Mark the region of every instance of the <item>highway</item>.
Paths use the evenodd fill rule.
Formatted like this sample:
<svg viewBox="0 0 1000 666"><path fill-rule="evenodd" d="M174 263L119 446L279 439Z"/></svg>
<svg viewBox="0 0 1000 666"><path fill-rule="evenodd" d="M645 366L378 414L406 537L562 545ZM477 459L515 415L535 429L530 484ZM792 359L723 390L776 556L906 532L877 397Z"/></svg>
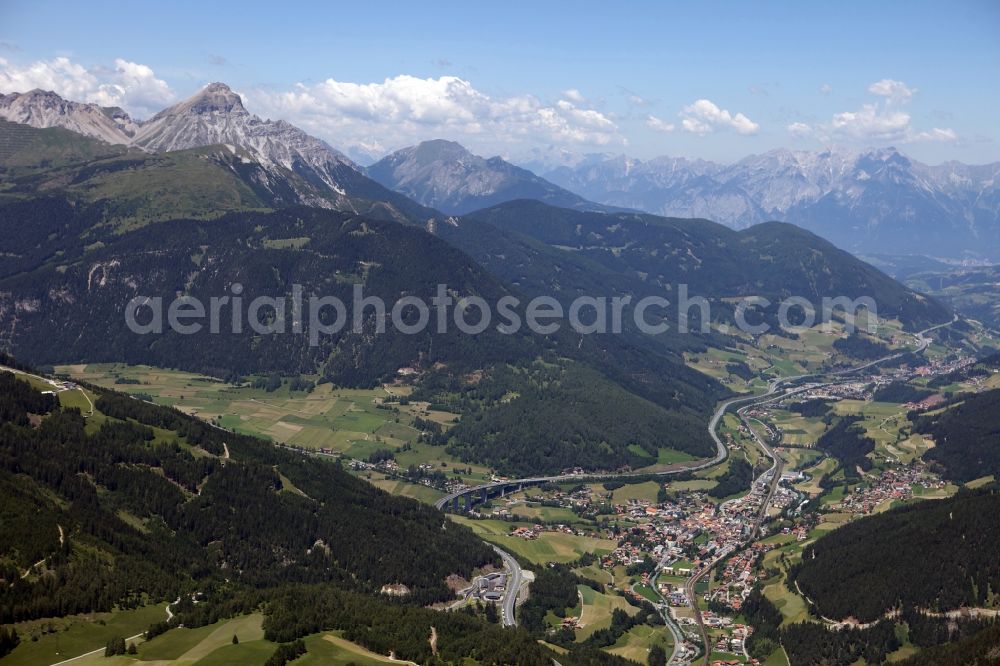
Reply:
<svg viewBox="0 0 1000 666"><path fill-rule="evenodd" d="M509 573L504 590L504 594L501 607L501 621L504 627L513 627L517 625L515 612L517 599L523 580L523 572L519 564L513 556L494 544L493 549L499 554L505 566Z"/></svg>
<svg viewBox="0 0 1000 666"><path fill-rule="evenodd" d="M657 582L659 576L666 565L667 557L665 556L658 564L654 573L650 580L650 586L662 601L663 607L660 612L666 626L671 633L673 646L672 651L667 661L667 665L676 663L681 646L684 641L684 637L680 629L673 619L667 601L660 592Z"/></svg>
<svg viewBox="0 0 1000 666"><path fill-rule="evenodd" d="M467 495L477 495L503 487L535 485L646 476L668 476L697 471L719 464L727 458L728 451L717 431L718 426L725 414L731 407L745 403L769 402L768 398L781 399L792 393L791 385L806 379L847 375L856 373L889 361L897 359L908 353L922 353L930 343L925 336L929 332L948 326L958 320L957 314L951 321L928 328L914 334L918 344L916 349L900 352L857 366L840 370L791 376L775 379L770 383L766 392L735 397L720 403L709 421L708 432L716 446L716 456L704 460L671 465L669 469L653 472L613 472L540 476L491 482L453 492L437 500L434 507L442 510L453 501Z"/></svg>

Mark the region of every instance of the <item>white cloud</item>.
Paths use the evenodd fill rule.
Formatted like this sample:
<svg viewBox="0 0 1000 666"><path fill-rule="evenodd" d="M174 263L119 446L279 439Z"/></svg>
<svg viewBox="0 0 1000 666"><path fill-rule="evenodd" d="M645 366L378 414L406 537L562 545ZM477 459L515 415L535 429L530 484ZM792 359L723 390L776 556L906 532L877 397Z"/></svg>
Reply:
<svg viewBox="0 0 1000 666"><path fill-rule="evenodd" d="M801 137L810 136L813 132L813 128L807 124L799 122L794 122L786 126L787 131L794 137Z"/></svg>
<svg viewBox="0 0 1000 666"><path fill-rule="evenodd" d="M925 131L914 134L908 139L912 141L955 141L958 137L957 133L952 129L948 128L933 128L929 131Z"/></svg>
<svg viewBox="0 0 1000 666"><path fill-rule="evenodd" d="M579 91L570 90L554 103L546 103L531 94L497 98L475 88L470 82L454 76L427 78L402 75L374 83L341 82L331 78L316 84L297 84L292 90L281 92L256 91L248 94L248 103L268 116L283 118L342 147L377 145L396 148L428 139L445 137L467 142L480 150L504 152L514 145L543 143L561 145L603 146L622 142L616 123L607 115L586 105Z"/></svg>
<svg viewBox="0 0 1000 666"><path fill-rule="evenodd" d="M819 89L821 93L825 95L829 95L833 90L833 86L828 83L823 83Z"/></svg>
<svg viewBox="0 0 1000 666"><path fill-rule="evenodd" d="M797 137L813 135L822 141L845 140L865 145L927 141L955 141L959 136L951 128L933 128L928 131L919 131L913 127L911 114L903 108L914 98L917 90L900 81L889 79L883 79L873 83L867 88L868 92L882 99L875 102L865 103L858 109L834 114L828 123L820 123L811 127L798 121L787 126L789 133Z"/></svg>
<svg viewBox="0 0 1000 666"><path fill-rule="evenodd" d="M629 105L635 107L648 107L653 105L653 101L645 98L636 92L623 86L619 86L619 90Z"/></svg>
<svg viewBox="0 0 1000 666"><path fill-rule="evenodd" d="M175 99L175 95L166 82L156 77L152 69L145 65L128 61L120 58L115 60L113 67L99 67L87 68L64 57L59 57L48 61L38 61L25 65L16 65L0 58L0 92L25 92L37 88L54 92L70 100L95 103L104 106L121 106L131 113L141 116L150 115Z"/></svg>
<svg viewBox="0 0 1000 666"><path fill-rule="evenodd" d="M712 102L706 99L700 99L682 109L682 127L687 131L699 134L708 134L719 128L730 128L741 134L747 135L756 133L760 126L741 113L732 114L727 110L722 109Z"/></svg>
<svg viewBox="0 0 1000 666"><path fill-rule="evenodd" d="M653 115L648 115L646 122L647 127L660 132L673 132L675 128L674 123L669 123Z"/></svg>
<svg viewBox="0 0 1000 666"><path fill-rule="evenodd" d="M586 97L577 89L569 89L563 92L563 97L568 100L574 103L579 104L585 104L587 101Z"/></svg>
<svg viewBox="0 0 1000 666"><path fill-rule="evenodd" d="M870 85L867 89L870 93L884 97L896 103L902 104L908 102L918 90L907 86L902 82L891 79L883 79Z"/></svg>
<svg viewBox="0 0 1000 666"><path fill-rule="evenodd" d="M863 140L884 141L894 141L904 139L909 129L910 115L903 111L888 109L883 106L874 104L864 104L859 110L851 112L845 112L834 114L830 124L832 131Z"/></svg>

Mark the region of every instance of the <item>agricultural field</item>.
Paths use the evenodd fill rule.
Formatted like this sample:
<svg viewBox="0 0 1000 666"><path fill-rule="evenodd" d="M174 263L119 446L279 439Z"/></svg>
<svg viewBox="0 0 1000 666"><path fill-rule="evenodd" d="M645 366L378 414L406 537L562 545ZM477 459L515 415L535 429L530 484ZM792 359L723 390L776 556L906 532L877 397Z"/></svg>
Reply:
<svg viewBox="0 0 1000 666"><path fill-rule="evenodd" d="M712 488L717 485L717 480L696 478L686 481L671 481L669 484L669 489L676 492L681 492L704 491Z"/></svg>
<svg viewBox="0 0 1000 666"><path fill-rule="evenodd" d="M758 373L770 366L767 362L755 364L753 360L743 349L735 348L724 349L710 348L706 351L698 354L690 353L685 353L685 360L688 367L692 368L717 380L734 392L741 393L749 392L755 389L753 380L748 381L732 372L726 367L731 364L745 364Z"/></svg>
<svg viewBox="0 0 1000 666"><path fill-rule="evenodd" d="M129 393L149 395L155 403L170 406L236 431L310 449L328 448L352 457L365 457L382 445L391 449L414 439L419 433L411 427L413 414L403 410L399 413L378 407L389 394L385 389L363 390L341 389L328 384L319 384L312 392L291 391L287 383L272 393L246 384L235 386L213 378L180 371L116 364L92 364L85 366L58 366L56 372L72 378Z"/></svg>
<svg viewBox="0 0 1000 666"><path fill-rule="evenodd" d="M779 609L783 617L783 624L791 624L797 622L806 621L809 617L807 602L800 596L790 590L786 584L788 568L801 559L801 552L806 542L801 543L794 543L774 549L765 555L763 562L765 568L778 568L781 572L762 586L762 593ZM783 563L780 558L782 554L788 555L788 563Z"/></svg>
<svg viewBox="0 0 1000 666"><path fill-rule="evenodd" d="M319 384L311 392L290 390L288 381L272 393L246 383L237 386L206 376L175 370L119 364L58 365L55 372L75 380L149 398L156 404L171 406L237 432L312 450L325 449L352 458L366 458L378 450L393 450L400 466L405 469L411 465L432 464L449 474L459 466L464 480L473 484L483 483L492 471L483 466L463 463L447 454L442 447L416 443L419 433L412 425L417 416L448 426L457 416L446 412L428 410L426 403L398 404L411 390L404 386L385 386L375 389L342 389L329 384ZM427 487L373 475L372 481L389 491L432 502L441 495ZM85 415L92 408L83 389L59 393L65 404L81 407Z"/></svg>
<svg viewBox="0 0 1000 666"><path fill-rule="evenodd" d="M615 504L621 504L631 500L636 500L647 501L655 505L661 484L654 481L648 481L637 484L626 484L621 487L614 490L612 499Z"/></svg>
<svg viewBox="0 0 1000 666"><path fill-rule="evenodd" d="M789 660L783 648L779 648L764 662L764 666L789 666Z"/></svg>
<svg viewBox="0 0 1000 666"><path fill-rule="evenodd" d="M139 646L139 660L149 662L166 662L178 664L226 663L214 653L224 651L231 658L236 658L238 654L261 656L265 660L274 650L275 644L264 645L262 622L264 617L260 613L221 621L214 624L193 629L179 628L167 632ZM239 639L239 645L232 645L232 639L234 635Z"/></svg>
<svg viewBox="0 0 1000 666"><path fill-rule="evenodd" d="M579 585L578 590L581 602L581 613L579 619L579 628L576 634L576 640L581 641L585 640L598 630L610 627L612 612L617 609L621 609L631 616L636 614L638 610L622 597L615 595L600 593L585 585Z"/></svg>
<svg viewBox="0 0 1000 666"><path fill-rule="evenodd" d="M794 338L771 334L763 335L754 343L748 338L737 343L735 347L724 350L711 349L703 353L685 355L688 366L715 378L737 393L762 388L767 384L759 379L746 380L732 373L727 367L730 363L743 362L754 372L776 377L785 377L818 371L830 364L844 359L834 351L833 343L845 335L845 328L842 323L834 321L827 325L818 325L800 332ZM903 330L898 321L879 320L874 328L876 337L891 347L898 348L904 346L909 336L898 335ZM867 316L862 313L857 324L859 330L867 329Z"/></svg>
<svg viewBox="0 0 1000 666"><path fill-rule="evenodd" d="M812 497L819 495L824 491L819 484L822 479L833 472L836 468L838 463L834 458L825 458L815 465L802 471L811 478L807 481L800 483L794 485L794 488Z"/></svg>
<svg viewBox="0 0 1000 666"><path fill-rule="evenodd" d="M834 404L833 411L839 415L860 415L863 420L859 422L866 435L877 443L873 458L907 464L919 458L933 445L933 441L911 433L912 423L907 419L905 406L893 403L881 402L870 402L854 400L843 400Z"/></svg>
<svg viewBox="0 0 1000 666"><path fill-rule="evenodd" d="M587 566L574 569L573 572L580 576L596 582L607 587L616 587L616 578L614 572L602 568L596 564L592 564ZM624 578L624 568L622 568L622 574Z"/></svg>
<svg viewBox="0 0 1000 666"><path fill-rule="evenodd" d="M773 408L770 412L770 422L781 431L782 443L790 446L805 447L812 447L825 431L826 425L821 418L802 416L793 412Z"/></svg>
<svg viewBox="0 0 1000 666"><path fill-rule="evenodd" d="M194 629L176 628L147 642L140 635L149 624L165 617L164 604L112 614L97 614L92 621L81 618L69 618L57 621L67 623L67 628L56 633L42 635L38 641L25 641L3 662L23 666L45 666L76 656L69 663L73 666L226 666L232 664L263 666L277 648L277 644L264 639L261 614L255 614L234 618ZM324 632L304 638L308 653L294 663L298 665L369 666L388 663L407 664L371 652L362 647L344 640L339 632ZM137 646L139 654L104 658L104 644L114 636L129 636ZM238 638L239 643L233 644L233 636ZM59 653L54 653L58 641Z"/></svg>
<svg viewBox="0 0 1000 666"><path fill-rule="evenodd" d="M542 564L549 562L566 563L575 561L586 553L593 553L599 556L608 554L616 547L616 543L610 540L559 532L542 532L537 539L531 540L510 536L511 529L525 524L495 520L477 520L455 515L449 515L450 519L469 527L481 537L533 563Z"/></svg>
<svg viewBox="0 0 1000 666"><path fill-rule="evenodd" d="M51 620L41 620L16 624L16 629L22 640L17 648L3 659L4 665L21 666L45 666L95 650L100 650L100 664L110 663L103 656L103 649L109 639L117 636L138 638L152 623L166 619L165 604L147 606L134 610L72 616ZM72 662L74 666L87 663L80 659Z"/></svg>
<svg viewBox="0 0 1000 666"><path fill-rule="evenodd" d="M295 661L295 666L347 666L351 664L358 666L375 666L383 664L394 664L401 665L412 664L412 662L396 660L372 652L341 637L340 632L329 632L315 635L303 639L307 648L307 654Z"/></svg>
<svg viewBox="0 0 1000 666"><path fill-rule="evenodd" d="M511 511L517 515L541 522L545 523L568 524L579 521L579 517L568 508L543 506L536 503L527 505L519 504L515 504L510 507Z"/></svg>
<svg viewBox="0 0 1000 666"><path fill-rule="evenodd" d="M646 663L649 651L651 647L658 644L670 655L672 647L672 634L664 627L653 627L646 625L640 625L629 630L612 646L606 649L607 651L618 656L640 663Z"/></svg>
<svg viewBox="0 0 1000 666"><path fill-rule="evenodd" d="M780 447L776 447L775 452L786 462L786 469L791 470L796 470L805 469L814 466L819 459L824 455L817 450L802 448Z"/></svg>
<svg viewBox="0 0 1000 666"><path fill-rule="evenodd" d="M432 504L442 497L444 493L434 488L418 484L410 483L402 479L388 478L384 474L372 473L369 481L374 485L391 494L412 498L424 503Z"/></svg>

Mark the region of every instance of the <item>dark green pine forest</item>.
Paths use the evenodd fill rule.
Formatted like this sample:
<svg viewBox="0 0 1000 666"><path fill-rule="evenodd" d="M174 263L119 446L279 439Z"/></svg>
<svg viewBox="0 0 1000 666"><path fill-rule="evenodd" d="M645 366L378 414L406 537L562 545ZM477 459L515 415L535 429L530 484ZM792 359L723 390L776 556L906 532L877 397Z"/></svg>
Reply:
<svg viewBox="0 0 1000 666"><path fill-rule="evenodd" d="M992 604L993 590L1000 589L1000 534L996 529L996 517L1000 511L1000 491L994 490L965 491L949 499L916 503L850 523L830 533L805 549L802 562L792 574L804 593L814 601L821 615L837 619L853 617L862 622L871 622L896 609L947 611L964 607L984 607Z"/></svg>

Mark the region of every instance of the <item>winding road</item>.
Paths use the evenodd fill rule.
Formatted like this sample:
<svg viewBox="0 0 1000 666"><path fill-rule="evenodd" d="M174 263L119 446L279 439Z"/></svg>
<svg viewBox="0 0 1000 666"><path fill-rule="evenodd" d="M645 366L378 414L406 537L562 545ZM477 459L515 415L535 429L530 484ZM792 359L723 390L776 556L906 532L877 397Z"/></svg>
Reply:
<svg viewBox="0 0 1000 666"><path fill-rule="evenodd" d="M523 580L523 572L519 564L513 556L497 546L493 545L494 550L499 554L509 572L501 607L501 621L504 627L513 627L517 625L515 614L516 602Z"/></svg>

